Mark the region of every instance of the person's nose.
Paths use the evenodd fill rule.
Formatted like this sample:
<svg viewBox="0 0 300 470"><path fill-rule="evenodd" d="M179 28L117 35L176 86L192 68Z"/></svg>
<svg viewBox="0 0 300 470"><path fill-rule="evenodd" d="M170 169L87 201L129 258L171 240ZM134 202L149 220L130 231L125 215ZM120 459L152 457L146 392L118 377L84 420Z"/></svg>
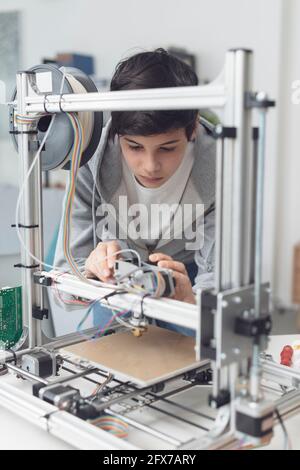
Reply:
<svg viewBox="0 0 300 470"><path fill-rule="evenodd" d="M158 172L159 170L160 172L161 166L159 161L152 153L148 153L145 157L144 164L144 170L146 173L146 175L145 176L153 174Z"/></svg>

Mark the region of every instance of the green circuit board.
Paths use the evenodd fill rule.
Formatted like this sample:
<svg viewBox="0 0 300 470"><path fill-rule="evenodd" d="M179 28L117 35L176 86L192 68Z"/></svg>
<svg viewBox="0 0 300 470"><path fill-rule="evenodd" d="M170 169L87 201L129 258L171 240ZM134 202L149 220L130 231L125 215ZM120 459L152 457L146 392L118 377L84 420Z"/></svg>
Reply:
<svg viewBox="0 0 300 470"><path fill-rule="evenodd" d="M5 349L12 348L17 343L21 336L23 328L22 319L22 287L16 287L14 288L4 288L0 289L0 349Z"/></svg>

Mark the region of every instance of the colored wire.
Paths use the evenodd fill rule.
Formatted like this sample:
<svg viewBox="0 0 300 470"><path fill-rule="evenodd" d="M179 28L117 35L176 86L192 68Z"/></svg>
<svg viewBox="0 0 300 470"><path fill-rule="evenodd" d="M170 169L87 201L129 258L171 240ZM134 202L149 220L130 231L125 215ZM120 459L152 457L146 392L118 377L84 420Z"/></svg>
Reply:
<svg viewBox="0 0 300 470"><path fill-rule="evenodd" d="M89 280L80 272L72 255L70 247L71 233L71 220L72 208L75 192L75 185L78 172L80 165L82 154L84 138L84 134L81 122L75 113L66 113L70 119L74 132L74 144L71 158L70 181L67 193L64 215L63 234L63 242L64 254L72 271L77 277L85 282L89 283ZM141 259L139 254L134 250L126 249L124 250L120 250L111 255L105 257L107 260L110 256L114 256L117 254L127 252L127 251L133 253L137 256L139 264L141 264Z"/></svg>
<svg viewBox="0 0 300 470"><path fill-rule="evenodd" d="M70 246L71 238L71 219L73 202L75 193L77 176L81 161L84 141L84 133L81 122L75 113L66 113L69 118L73 128L74 134L74 143L71 157L70 180L69 186L67 191L66 200L63 218L63 244L64 254L73 274L83 281L90 284L88 278L84 276L78 267L72 255ZM108 259L110 256L114 256L121 253L128 252L134 253L138 260L139 264L141 264L141 259L139 253L134 250L128 249L120 250L104 258Z"/></svg>
<svg viewBox="0 0 300 470"><path fill-rule="evenodd" d="M56 116L55 114L51 116L51 121L33 160L21 186L18 197L16 207L15 218L16 232L20 243L23 248L27 254L29 254L31 258L37 262L42 266L53 268L53 266L46 263L36 257L32 253L28 248L25 243L21 234L19 226L19 214L20 206L23 195L25 188L28 183L31 174L40 156L41 152L48 137L55 121ZM65 79L65 71L64 69L62 79L60 87L60 95L62 91Z"/></svg>
<svg viewBox="0 0 300 470"><path fill-rule="evenodd" d="M127 293L126 291L122 290L116 290L104 296L98 298L91 302L87 311L80 322L79 323L76 329L77 332L81 334L84 338L88 340L95 339L98 337L103 335L107 330L110 325L115 319L115 318L125 314L128 313L128 310L123 310L115 315L113 315L111 319L107 323L102 330L100 330L95 334L88 336L90 335L85 335L82 331L82 327L85 322L88 318L92 311L93 306L94 306L102 300L106 300L115 295L121 294L123 293ZM110 310L112 309L107 309Z"/></svg>
<svg viewBox="0 0 300 470"><path fill-rule="evenodd" d="M28 125L35 123L43 116L46 116L50 114L41 113L34 116L22 115L17 114L13 117L15 117L15 121L17 124L21 124Z"/></svg>
<svg viewBox="0 0 300 470"><path fill-rule="evenodd" d="M85 400L95 401L97 398L101 393L104 388L112 381L114 377L113 374L109 373L106 379L100 384L95 388L90 396L85 398Z"/></svg>
<svg viewBox="0 0 300 470"><path fill-rule="evenodd" d="M68 274L67 272L63 272L61 273L60 273L55 276L53 284L51 286L52 289L56 298L61 302L68 305L72 305L72 304L85 306L89 305L92 301L87 300L71 299L67 299L61 296L61 294L57 286L58 285L57 281L59 277L63 276L64 274Z"/></svg>
<svg viewBox="0 0 300 470"><path fill-rule="evenodd" d="M109 415L107 415L92 421L91 422L91 423L100 428L113 434L117 437L122 438L126 438L128 435L128 431L129 427L127 423L120 419Z"/></svg>
<svg viewBox="0 0 300 470"><path fill-rule="evenodd" d="M89 283L90 282L81 272L77 266L70 250L71 228L71 217L72 207L75 191L75 183L81 160L84 140L84 132L80 121L76 114L72 113L67 113L74 131L74 142L71 157L70 183L67 193L67 197L64 214L63 246L65 255L73 273L83 281ZM28 183L31 174L40 156L41 152L53 126L57 114L52 115L50 124L39 147L21 186L16 206L15 221L17 235L20 243L26 252L31 258L42 266L59 271L62 269L46 263L35 256L27 247L21 234L19 224L19 212L21 202L25 188ZM16 121L20 124L31 124L41 117L39 116L28 116L16 115ZM134 250L127 249L118 251L114 255L119 253L130 252L136 255L140 265L141 261L139 253ZM61 95L65 78L65 72L64 70L60 88ZM108 256L103 259L108 259Z"/></svg>
<svg viewBox="0 0 300 470"><path fill-rule="evenodd" d="M110 320L105 324L103 328L101 328L95 336L97 338L105 335L105 334L109 328L116 318L121 317L125 315L131 311L127 309L126 309L119 312L112 316Z"/></svg>
<svg viewBox="0 0 300 470"><path fill-rule="evenodd" d="M70 247L71 231L71 216L75 190L75 185L77 174L79 169L82 156L83 144L84 139L83 136L83 131L81 123L75 113L66 113L70 120L74 131L74 143L71 157L70 180L69 186L67 191L65 208L63 218L64 221L63 226L63 248L65 257L72 271L78 278L87 283L89 283L88 279L82 274L75 261L72 255Z"/></svg>

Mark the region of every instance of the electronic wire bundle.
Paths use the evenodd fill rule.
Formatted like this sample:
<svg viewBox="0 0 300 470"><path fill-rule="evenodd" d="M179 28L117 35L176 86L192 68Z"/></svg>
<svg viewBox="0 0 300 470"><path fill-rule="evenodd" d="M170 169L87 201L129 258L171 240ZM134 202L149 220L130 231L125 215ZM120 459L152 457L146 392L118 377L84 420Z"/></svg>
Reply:
<svg viewBox="0 0 300 470"><path fill-rule="evenodd" d="M72 208L75 192L75 185L78 172L80 165L82 154L84 139L84 134L81 122L75 113L67 113L72 125L74 132L74 143L71 158L70 179L66 200L63 219L64 219L63 241L64 253L70 267L72 271L77 277L85 282L88 282L87 278L80 271L72 255L70 247L71 233L71 220Z"/></svg>

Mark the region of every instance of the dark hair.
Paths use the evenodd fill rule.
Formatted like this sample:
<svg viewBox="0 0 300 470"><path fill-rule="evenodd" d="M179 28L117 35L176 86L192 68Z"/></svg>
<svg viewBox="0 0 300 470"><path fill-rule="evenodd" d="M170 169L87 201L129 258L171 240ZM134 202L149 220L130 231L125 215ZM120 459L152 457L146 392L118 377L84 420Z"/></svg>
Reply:
<svg viewBox="0 0 300 470"><path fill-rule="evenodd" d="M161 48L151 52L142 52L120 62L117 66L110 85L111 91L130 90L198 85L198 79L196 74L191 67ZM197 110L163 110L159 111L131 111L111 112L112 120L110 134L112 139L117 135L142 135L144 136L157 134L180 128L185 128L187 138L190 140L198 114Z"/></svg>

